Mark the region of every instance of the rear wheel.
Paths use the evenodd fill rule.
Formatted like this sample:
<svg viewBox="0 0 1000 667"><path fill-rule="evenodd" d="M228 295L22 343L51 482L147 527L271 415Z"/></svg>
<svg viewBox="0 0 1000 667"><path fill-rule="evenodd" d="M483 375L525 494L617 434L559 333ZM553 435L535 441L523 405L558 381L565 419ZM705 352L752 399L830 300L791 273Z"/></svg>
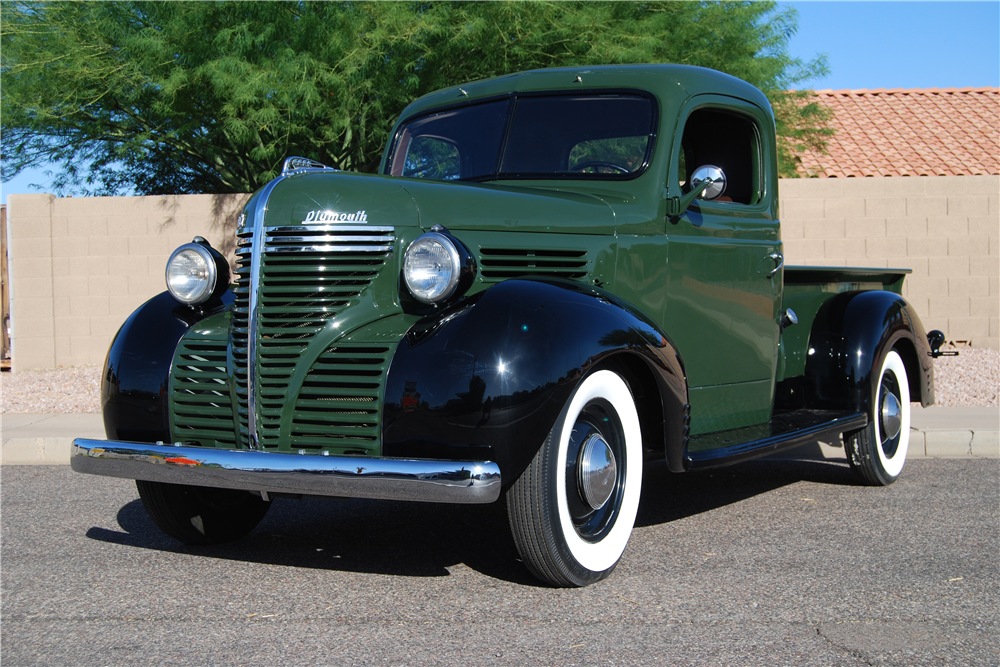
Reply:
<svg viewBox="0 0 1000 667"><path fill-rule="evenodd" d="M907 375L902 359L894 349L886 354L877 377L873 377L871 413L867 427L851 434L845 434L845 446L849 463L862 483L873 486L888 485L898 478L904 465L908 448L910 424L910 397Z"/></svg>
<svg viewBox="0 0 1000 667"><path fill-rule="evenodd" d="M507 504L513 537L523 561L535 576L555 586L583 586L607 577L614 570L629 540L638 508L642 474L642 452L639 422L632 395L624 381L614 372L602 369L584 379L532 462L507 493Z"/></svg>
<svg viewBox="0 0 1000 667"><path fill-rule="evenodd" d="M258 525L270 507L270 502L246 491L170 484L166 483L137 480L136 485L144 507L152 520L164 533L186 544L197 545L213 544L237 540L245 536Z"/></svg>

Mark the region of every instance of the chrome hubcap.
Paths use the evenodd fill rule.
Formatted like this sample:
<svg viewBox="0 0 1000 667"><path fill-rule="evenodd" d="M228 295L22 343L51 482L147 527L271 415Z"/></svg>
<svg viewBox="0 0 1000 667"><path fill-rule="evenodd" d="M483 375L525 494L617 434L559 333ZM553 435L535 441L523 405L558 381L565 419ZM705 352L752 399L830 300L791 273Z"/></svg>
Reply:
<svg viewBox="0 0 1000 667"><path fill-rule="evenodd" d="M885 391L882 402L881 411L881 419L883 434L884 438L890 440L896 438L900 431L902 422L901 407L899 400L891 391Z"/></svg>
<svg viewBox="0 0 1000 667"><path fill-rule="evenodd" d="M614 455L610 447L599 434L592 433L582 445L578 468L579 486L585 501L592 509L597 510L604 506L614 491L617 477L617 467Z"/></svg>

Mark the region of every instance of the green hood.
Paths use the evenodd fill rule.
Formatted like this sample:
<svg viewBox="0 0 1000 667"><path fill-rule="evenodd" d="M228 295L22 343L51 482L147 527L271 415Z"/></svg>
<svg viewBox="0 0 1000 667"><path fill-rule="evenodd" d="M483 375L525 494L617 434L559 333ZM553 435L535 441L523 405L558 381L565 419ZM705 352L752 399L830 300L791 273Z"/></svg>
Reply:
<svg viewBox="0 0 1000 667"><path fill-rule="evenodd" d="M503 185L435 182L406 179L398 181L415 201L420 217L420 226L426 230L439 223L450 230L512 231L610 235L615 233L615 212L601 199L587 194Z"/></svg>
<svg viewBox="0 0 1000 667"><path fill-rule="evenodd" d="M609 205L595 195L503 185L434 182L346 172L312 173L290 176L277 184L269 198L266 222L267 226L334 222L421 228L428 231L433 225L442 225L452 231L463 230L545 232L610 235L615 233L615 213Z"/></svg>
<svg viewBox="0 0 1000 667"><path fill-rule="evenodd" d="M287 177L275 186L268 200L265 224L271 226L334 223L361 223L375 226L418 227L418 212L413 200L401 186L399 180L387 176L331 171L298 174Z"/></svg>

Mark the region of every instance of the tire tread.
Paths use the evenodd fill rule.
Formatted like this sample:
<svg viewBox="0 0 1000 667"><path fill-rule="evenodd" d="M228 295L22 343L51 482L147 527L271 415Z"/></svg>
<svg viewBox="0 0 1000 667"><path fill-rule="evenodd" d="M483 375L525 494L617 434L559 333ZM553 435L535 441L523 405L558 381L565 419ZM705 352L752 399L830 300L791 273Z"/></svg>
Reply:
<svg viewBox="0 0 1000 667"><path fill-rule="evenodd" d="M858 431L844 435L844 443L848 461L851 468L862 483L867 486L885 486L887 482L882 481L876 468L877 462L872 460L879 455L874 450L876 438L874 424L869 423L866 427Z"/></svg>
<svg viewBox="0 0 1000 667"><path fill-rule="evenodd" d="M551 555L558 549L552 537L554 527L548 526L551 507L549 496L545 491L545 483L547 468L546 456L552 436L551 432L529 466L507 493L508 517L516 546L526 566L538 578L555 586L565 587L582 585L569 577L567 573Z"/></svg>
<svg viewBox="0 0 1000 667"><path fill-rule="evenodd" d="M136 480L136 486L143 505L151 519L164 533L181 542L193 545L206 545L234 541L245 536L257 526L267 512L271 503L246 492L218 489L205 489L212 493L233 494L230 499L236 501L232 507L219 508L210 506L199 493L199 488L151 481ZM195 528L191 521L193 516L201 516L204 533Z"/></svg>

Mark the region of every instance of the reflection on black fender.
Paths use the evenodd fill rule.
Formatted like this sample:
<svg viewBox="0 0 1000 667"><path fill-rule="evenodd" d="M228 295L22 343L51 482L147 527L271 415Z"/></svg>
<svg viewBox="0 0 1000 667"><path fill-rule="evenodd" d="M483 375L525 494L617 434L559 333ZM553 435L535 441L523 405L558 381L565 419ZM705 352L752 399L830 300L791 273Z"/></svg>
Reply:
<svg viewBox="0 0 1000 667"><path fill-rule="evenodd" d="M668 426L667 451L674 447L679 465L683 452L683 412L686 401L686 386L681 364L671 343L647 321L602 291L572 282L508 280L418 323L398 346L386 380L382 441L384 457L491 460L498 463L506 481L516 480L538 450L576 386L589 370L613 354L638 354L655 373Z"/></svg>

